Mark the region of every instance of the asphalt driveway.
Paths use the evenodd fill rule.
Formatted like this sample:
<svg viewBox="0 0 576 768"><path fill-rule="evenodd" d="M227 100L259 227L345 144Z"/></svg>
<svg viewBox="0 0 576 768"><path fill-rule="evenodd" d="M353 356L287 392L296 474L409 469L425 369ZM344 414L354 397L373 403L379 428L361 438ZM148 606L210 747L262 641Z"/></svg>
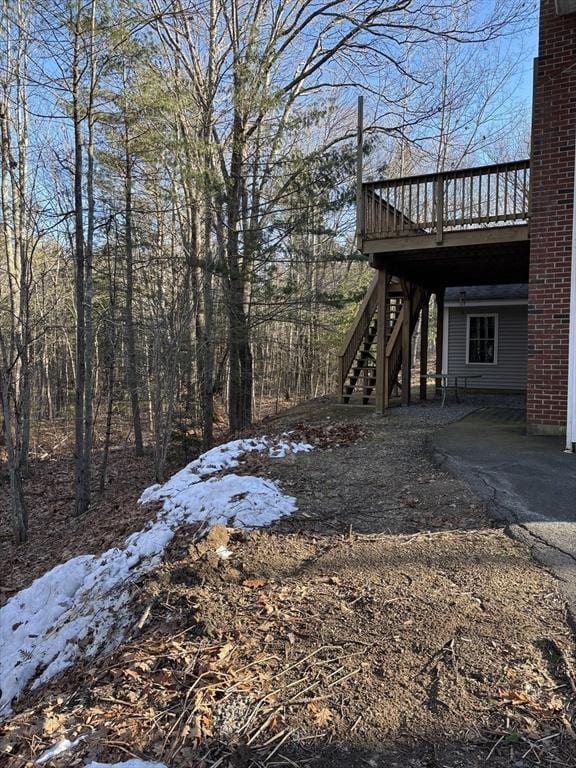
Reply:
<svg viewBox="0 0 576 768"><path fill-rule="evenodd" d="M526 434L524 412L519 409L500 407L483 407L461 420L437 431L433 438L433 447L439 463L467 481L482 498L489 503L491 512L496 519L509 525L512 534L530 545L536 558L552 569L561 581L573 622L576 622L576 455L563 452L564 440L560 438L530 436Z"/></svg>

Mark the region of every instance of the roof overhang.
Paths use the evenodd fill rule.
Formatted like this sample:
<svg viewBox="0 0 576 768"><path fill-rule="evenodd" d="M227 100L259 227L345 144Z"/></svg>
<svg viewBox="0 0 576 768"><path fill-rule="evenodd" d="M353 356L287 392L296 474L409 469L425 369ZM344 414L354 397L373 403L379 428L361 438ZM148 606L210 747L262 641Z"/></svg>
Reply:
<svg viewBox="0 0 576 768"><path fill-rule="evenodd" d="M567 15L571 14L576 13L576 0L555 0L556 10L557 15Z"/></svg>

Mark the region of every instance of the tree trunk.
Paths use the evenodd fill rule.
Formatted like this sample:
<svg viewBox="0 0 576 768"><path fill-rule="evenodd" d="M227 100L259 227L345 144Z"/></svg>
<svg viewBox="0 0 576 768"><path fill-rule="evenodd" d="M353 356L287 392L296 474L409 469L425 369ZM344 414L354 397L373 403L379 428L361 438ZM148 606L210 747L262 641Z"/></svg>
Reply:
<svg viewBox="0 0 576 768"><path fill-rule="evenodd" d="M133 267L132 199L132 161L129 150L128 126L125 122L125 223L126 227L125 240L126 274L126 294L125 313L126 335L126 379L130 398L134 436L135 450L137 456L143 455L143 442L140 411L137 370L138 366L133 311L134 280Z"/></svg>
<svg viewBox="0 0 576 768"><path fill-rule="evenodd" d="M244 306L244 293L243 286L240 280L233 280L229 286L228 295L229 329L229 395L228 399L229 419L230 431L237 432L250 425L252 420L252 391L253 379L252 356L250 345L249 325Z"/></svg>
<svg viewBox="0 0 576 768"><path fill-rule="evenodd" d="M74 141L74 213L75 229L74 236L75 258L75 297L76 319L75 390L75 514L79 515L86 511L87 505L85 466L84 400L85 388L85 262L84 239L84 210L82 184L83 178L83 140L79 100L81 84L79 13L78 7L74 33L72 75L72 86Z"/></svg>

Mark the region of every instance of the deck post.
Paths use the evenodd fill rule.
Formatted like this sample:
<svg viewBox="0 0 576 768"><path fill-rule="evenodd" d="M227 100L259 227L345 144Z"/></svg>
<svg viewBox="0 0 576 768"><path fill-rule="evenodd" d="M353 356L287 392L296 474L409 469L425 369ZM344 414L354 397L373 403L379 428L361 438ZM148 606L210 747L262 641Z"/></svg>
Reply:
<svg viewBox="0 0 576 768"><path fill-rule="evenodd" d="M344 370L344 360L343 355L340 354L338 357L338 400L339 404L345 404L344 393L344 389L346 374Z"/></svg>
<svg viewBox="0 0 576 768"><path fill-rule="evenodd" d="M427 400L427 392L428 354L429 311L429 294L426 290L426 297L422 306L420 328L420 400Z"/></svg>
<svg viewBox="0 0 576 768"><path fill-rule="evenodd" d="M411 395L411 327L412 303L412 287L405 281L403 281L402 326L402 405L406 406L410 405Z"/></svg>
<svg viewBox="0 0 576 768"><path fill-rule="evenodd" d="M434 182L434 197L435 219L436 239L436 243L440 245L443 241L444 215L444 178L441 173Z"/></svg>
<svg viewBox="0 0 576 768"><path fill-rule="evenodd" d="M438 377L443 373L443 347L444 325L444 288L441 288L436 291L436 338L435 342L436 356L436 373ZM438 378L436 381L436 395L442 395L442 383Z"/></svg>
<svg viewBox="0 0 576 768"><path fill-rule="evenodd" d="M383 268L378 270L377 301L377 332L376 339L377 343L376 356L376 384L375 395L376 413L383 415L388 405L389 390L388 381L388 371L386 351L388 340L388 290L389 276L387 270Z"/></svg>

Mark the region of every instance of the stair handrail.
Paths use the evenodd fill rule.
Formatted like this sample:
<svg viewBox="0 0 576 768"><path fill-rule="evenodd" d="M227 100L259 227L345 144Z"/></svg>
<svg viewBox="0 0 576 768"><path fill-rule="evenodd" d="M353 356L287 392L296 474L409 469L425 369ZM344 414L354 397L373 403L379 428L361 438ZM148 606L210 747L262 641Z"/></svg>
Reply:
<svg viewBox="0 0 576 768"><path fill-rule="evenodd" d="M342 399L344 392L344 383L364 337L376 310L377 302L378 271L376 272L368 287L363 300L337 354L338 358L339 380L339 394Z"/></svg>

